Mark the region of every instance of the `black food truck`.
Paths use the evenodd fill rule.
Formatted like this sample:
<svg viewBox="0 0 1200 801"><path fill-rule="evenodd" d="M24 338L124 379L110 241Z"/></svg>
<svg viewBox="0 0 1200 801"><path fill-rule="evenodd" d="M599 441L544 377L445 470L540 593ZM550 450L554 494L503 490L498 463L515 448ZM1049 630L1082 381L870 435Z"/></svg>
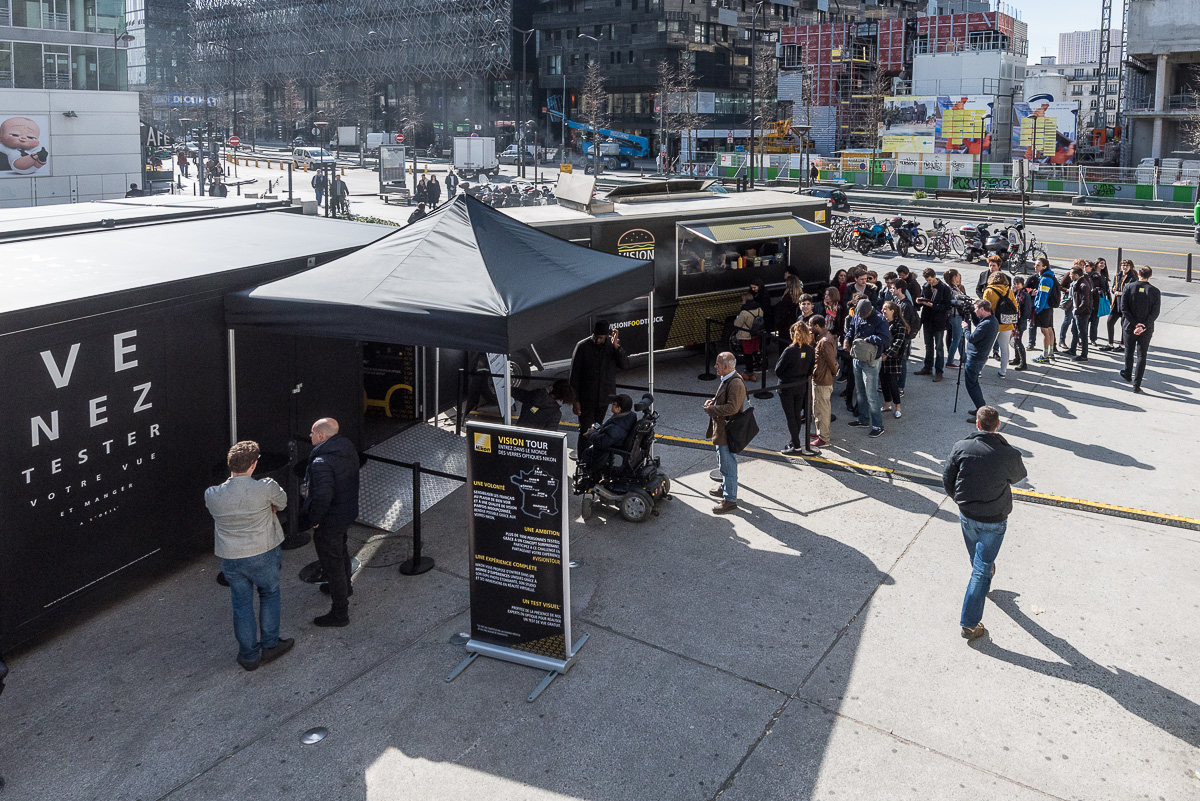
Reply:
<svg viewBox="0 0 1200 801"><path fill-rule="evenodd" d="M653 182L617 188L608 194L604 210L591 213L561 205L539 206L503 209L504 213L554 236L606 252L655 263L655 350L661 350L719 340L724 321L734 316L741 305L741 293L753 278L762 279L777 296L787 273L796 274L810 293L823 289L830 281L830 231L825 226L827 210L824 200L778 191L729 194L707 181L693 181L693 190L663 195ZM630 353L647 353L647 303L635 300L606 312L604 317L620 330L622 343ZM545 364L569 359L576 342L590 334L594 320L582 320L549 342L533 343L537 357Z"/></svg>
<svg viewBox="0 0 1200 801"><path fill-rule="evenodd" d="M227 477L223 462L231 437L229 345L224 306L225 294L292 274L349 254L395 229L263 209L265 204L203 198L169 199L150 205L151 198L54 207L35 217L22 210L0 212L0 267L6 290L0 294L0 360L6 376L0 407L5 421L0 446L0 646L24 639L55 613L88 596L87 591L152 565L172 550L211 545L212 524L202 502L203 489ZM262 382L299 382L315 378L360 382L362 367L359 343L299 337L267 345L247 338L240 362ZM295 415L341 414L353 439L362 420L358 397L302 395ZM238 434L265 445L286 443L285 437L244 424ZM283 465L286 455L265 453L259 469Z"/></svg>

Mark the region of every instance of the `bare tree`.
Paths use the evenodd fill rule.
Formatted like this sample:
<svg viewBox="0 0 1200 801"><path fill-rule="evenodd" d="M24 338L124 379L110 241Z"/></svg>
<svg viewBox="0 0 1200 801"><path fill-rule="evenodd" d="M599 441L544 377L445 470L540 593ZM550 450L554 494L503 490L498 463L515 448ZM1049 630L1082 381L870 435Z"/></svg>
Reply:
<svg viewBox="0 0 1200 801"><path fill-rule="evenodd" d="M1195 89L1189 92L1191 103L1191 107L1187 110L1182 126L1183 144L1200 154L1200 90ZM1191 72L1193 85L1200 87L1200 67L1192 67Z"/></svg>
<svg viewBox="0 0 1200 801"><path fill-rule="evenodd" d="M755 100L749 114L749 118L758 117L757 127L760 134L767 124L776 120L777 91L777 70L775 60L773 43L758 43L753 49L754 66L755 70L753 92Z"/></svg>
<svg viewBox="0 0 1200 801"><path fill-rule="evenodd" d="M257 143L257 132L264 122L265 89L262 79L252 79L246 89L241 92L243 106L239 111L244 122L249 129L249 137L254 148Z"/></svg>
<svg viewBox="0 0 1200 801"><path fill-rule="evenodd" d="M669 157L670 153L669 142L678 129L672 107L672 99L676 96L678 89L676 82L676 71L673 65L666 59L660 59L656 66L657 82L656 90L658 97L660 137L661 137L660 148L665 155Z"/></svg>
<svg viewBox="0 0 1200 801"><path fill-rule="evenodd" d="M675 69L676 76L675 83L682 102L676 116L675 123L679 132L690 132L689 140L694 152L695 133L708 124L710 118L699 113L699 98L696 77L691 68L691 62L682 52ZM689 157L694 158L693 151Z"/></svg>
<svg viewBox="0 0 1200 801"><path fill-rule="evenodd" d="M591 59L587 67L584 84L580 96L580 116L586 124L590 125L593 131L593 163L598 163L600 138L598 131L609 127L609 99L605 84L605 79L598 60Z"/></svg>
<svg viewBox="0 0 1200 801"><path fill-rule="evenodd" d="M283 81L280 101L279 118L284 128L283 134L285 141L289 141L296 136L297 127L307 121L307 110L302 107L300 88L295 78L290 76Z"/></svg>
<svg viewBox="0 0 1200 801"><path fill-rule="evenodd" d="M324 113L325 119L332 130L328 132L329 136L336 135L343 121L353 116L353 109L354 103L353 93L347 91L347 86L344 77L336 71L325 74L321 79L320 86L321 109Z"/></svg>

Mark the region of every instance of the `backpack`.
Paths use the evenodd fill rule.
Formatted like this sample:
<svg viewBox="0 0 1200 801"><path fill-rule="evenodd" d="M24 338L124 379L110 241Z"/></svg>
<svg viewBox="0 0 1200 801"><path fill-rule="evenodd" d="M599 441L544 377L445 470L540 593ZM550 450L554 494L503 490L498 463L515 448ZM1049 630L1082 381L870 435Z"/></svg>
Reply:
<svg viewBox="0 0 1200 801"><path fill-rule="evenodd" d="M1019 310L1009 294L1005 293L1000 295L995 312L1001 325L1016 325L1020 317Z"/></svg>
<svg viewBox="0 0 1200 801"><path fill-rule="evenodd" d="M1061 305L1062 299L1062 293L1058 278L1052 275L1052 285L1048 295L1048 308L1057 308Z"/></svg>

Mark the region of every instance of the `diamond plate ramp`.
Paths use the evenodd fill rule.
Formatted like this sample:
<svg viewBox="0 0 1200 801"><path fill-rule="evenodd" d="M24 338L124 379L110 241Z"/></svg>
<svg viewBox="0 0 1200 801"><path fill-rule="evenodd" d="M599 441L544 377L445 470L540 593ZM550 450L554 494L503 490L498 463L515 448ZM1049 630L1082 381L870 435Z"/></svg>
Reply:
<svg viewBox="0 0 1200 801"><path fill-rule="evenodd" d="M360 523L394 533L406 525L413 519L412 498L412 470L368 459L360 472ZM408 463L419 462L423 467L466 477L466 451L463 438L425 423L418 423L370 449L365 453ZM463 484L459 481L422 473L421 502L423 513Z"/></svg>

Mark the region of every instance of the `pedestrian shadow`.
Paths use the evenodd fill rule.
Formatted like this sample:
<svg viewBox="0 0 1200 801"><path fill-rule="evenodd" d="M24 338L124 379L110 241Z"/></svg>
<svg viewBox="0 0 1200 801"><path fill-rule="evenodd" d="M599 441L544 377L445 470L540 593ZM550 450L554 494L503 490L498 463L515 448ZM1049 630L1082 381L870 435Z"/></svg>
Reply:
<svg viewBox="0 0 1200 801"><path fill-rule="evenodd" d="M1104 693L1133 714L1193 747L1200 747L1200 705L1145 677L1114 667L1105 667L1084 655L1064 639L1049 632L1030 618L1015 602L1019 594L1010 591L994 590L988 594L989 599L1032 637L1066 663L1055 662L1010 651L997 645L988 637L976 647L981 654L1051 677L1089 686Z"/></svg>
<svg viewBox="0 0 1200 801"><path fill-rule="evenodd" d="M1106 465L1124 467L1134 467L1142 470L1153 471L1157 469L1155 466L1141 462L1134 457L1100 444L1080 442L1067 438L1054 436L1035 428L1023 428L1011 431L1012 435L1044 445L1073 453L1079 458L1098 462Z"/></svg>

